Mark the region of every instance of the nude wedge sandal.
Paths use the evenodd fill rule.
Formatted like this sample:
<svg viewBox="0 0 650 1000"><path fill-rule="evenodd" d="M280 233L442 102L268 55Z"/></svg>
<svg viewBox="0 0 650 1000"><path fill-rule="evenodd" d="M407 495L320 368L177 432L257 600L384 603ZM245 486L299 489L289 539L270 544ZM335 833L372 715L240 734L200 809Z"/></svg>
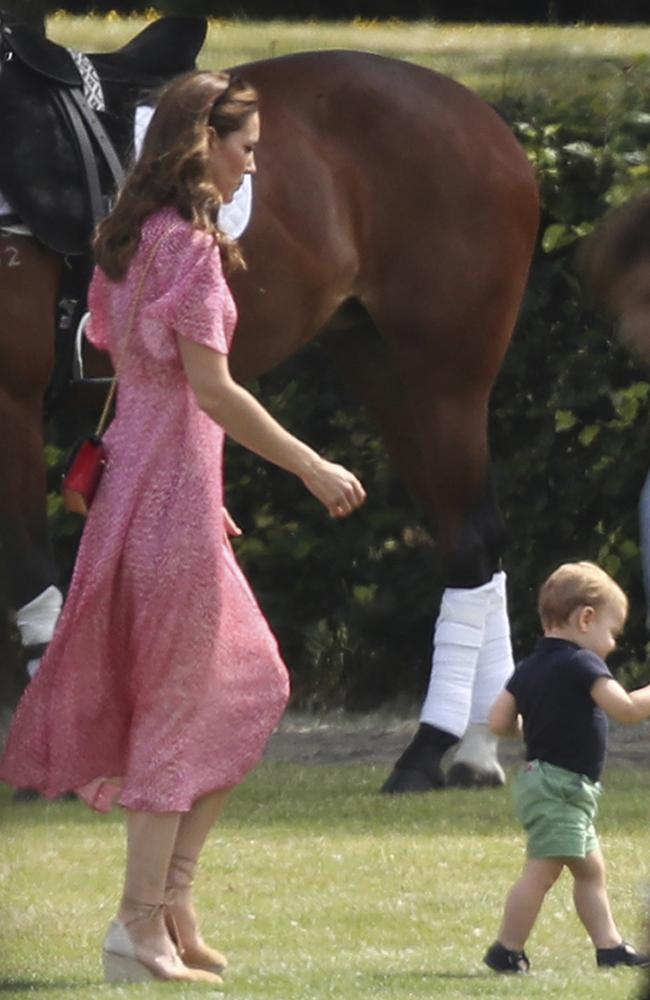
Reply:
<svg viewBox="0 0 650 1000"><path fill-rule="evenodd" d="M133 944L126 928L120 920L114 920L110 925L104 941L102 956L105 982L140 982L153 980L157 977L136 957Z"/></svg>
<svg viewBox="0 0 650 1000"><path fill-rule="evenodd" d="M106 982L142 982L150 980L202 983L218 986L223 985L223 981L219 975L208 970L187 966L178 954L179 968L170 972L155 964L151 966L138 957L128 929L131 924L139 920L149 919L162 910L167 919L165 904L141 904L136 905L142 910L142 914L126 922L116 919L110 924L104 942L102 954L104 973Z"/></svg>
<svg viewBox="0 0 650 1000"><path fill-rule="evenodd" d="M175 918L175 909L181 905L178 896L182 892L191 890L194 883L193 877L196 864L194 860L175 853L171 859L169 872L164 894L165 916L169 933L178 949L184 964L191 968L201 970L218 975L226 969L228 962L224 955L204 942L197 928L198 940L196 944L186 944L181 939Z"/></svg>

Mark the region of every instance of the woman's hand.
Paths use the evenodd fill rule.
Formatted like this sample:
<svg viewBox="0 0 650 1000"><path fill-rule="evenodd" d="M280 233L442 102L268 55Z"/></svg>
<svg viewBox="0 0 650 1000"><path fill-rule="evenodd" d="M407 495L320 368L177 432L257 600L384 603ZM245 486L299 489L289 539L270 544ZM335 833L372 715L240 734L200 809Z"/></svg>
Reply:
<svg viewBox="0 0 650 1000"><path fill-rule="evenodd" d="M284 429L245 388L232 379L229 369L227 356L179 336L178 345L187 378L195 396L198 406L232 438L259 455L300 478L307 488L326 507L331 517L345 517L358 508L366 498L365 490L355 475L340 465L325 460L307 445Z"/></svg>
<svg viewBox="0 0 650 1000"><path fill-rule="evenodd" d="M347 516L360 507L366 499L366 493L362 485L355 475L341 465L319 458L302 477L303 482L308 490L325 506L331 517L339 518Z"/></svg>
<svg viewBox="0 0 650 1000"><path fill-rule="evenodd" d="M242 535L242 530L234 520L225 506L222 508L225 534L227 540L230 536L237 537Z"/></svg>

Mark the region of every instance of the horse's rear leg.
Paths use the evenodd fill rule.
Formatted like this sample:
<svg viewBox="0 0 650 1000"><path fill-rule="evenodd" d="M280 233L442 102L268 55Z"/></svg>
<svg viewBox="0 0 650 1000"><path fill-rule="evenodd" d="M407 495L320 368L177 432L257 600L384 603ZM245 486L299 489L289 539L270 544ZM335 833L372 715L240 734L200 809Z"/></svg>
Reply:
<svg viewBox="0 0 650 1000"><path fill-rule="evenodd" d="M389 792L419 791L437 787L459 778L465 783L500 784L505 778L496 756L496 741L487 733L487 713L513 667L505 593L505 574L498 571L505 533L490 480L486 434L487 418L487 394L481 386L456 391L438 386L423 393L416 392L415 382L431 383L426 375L413 378L409 402L422 449L421 461L429 474L421 500L440 525L441 541L446 558L446 585L435 629L431 676L416 737L397 763L383 790ZM441 767L442 756L462 738L460 762L445 780Z"/></svg>
<svg viewBox="0 0 650 1000"><path fill-rule="evenodd" d="M52 371L55 304L61 265L61 259L30 238L5 234L0 237L0 301L3 307L0 322L0 519L0 548L8 595L33 673L43 647L51 637L61 604L46 518L46 470L43 452L42 399Z"/></svg>
<svg viewBox="0 0 650 1000"><path fill-rule="evenodd" d="M397 372L395 363L368 317L352 308L337 317L337 324L326 341L338 369L375 416L392 459L441 536L447 585L435 635L432 678L423 708L420 729L400 763L397 776L389 780L387 791L428 790L446 783L440 765L441 756L464 735L461 752L468 742L481 763L477 773L472 767L471 783L494 783L503 781L493 740L485 738L487 709L512 668L505 594L505 574L497 572L505 534L490 480L486 433L487 389L453 387L453 383L432 387L436 365L418 352L420 376L415 380L407 373L409 391ZM467 783L467 768L452 768ZM346 325L346 317L355 324L353 331Z"/></svg>
<svg viewBox="0 0 650 1000"><path fill-rule="evenodd" d="M44 649L51 637L62 604L62 595L57 586L52 551L47 531L45 497L46 470L44 461L40 411L36 416L29 407L12 399L0 387L0 426L11 433L0 435L3 439L0 449L0 469L11 470L11 476L2 477L0 487L1 537L3 566L7 579L6 588L25 651L30 677L34 673Z"/></svg>

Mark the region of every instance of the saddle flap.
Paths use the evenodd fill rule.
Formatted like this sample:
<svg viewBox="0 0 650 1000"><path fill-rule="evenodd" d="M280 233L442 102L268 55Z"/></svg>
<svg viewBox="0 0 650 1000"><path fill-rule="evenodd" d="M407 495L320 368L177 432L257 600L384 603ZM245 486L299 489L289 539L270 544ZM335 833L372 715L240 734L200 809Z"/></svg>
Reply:
<svg viewBox="0 0 650 1000"><path fill-rule="evenodd" d="M94 53L88 54L103 80L122 83L156 85L175 76L195 69L195 60L204 42L207 31L207 22L205 18L178 15L164 17L150 24L134 38L118 50L108 53Z"/></svg>
<svg viewBox="0 0 650 1000"><path fill-rule="evenodd" d="M57 83L75 87L81 86L81 77L73 59L66 48L42 36L39 32L24 25L13 25L2 29L2 39L5 47L11 51L14 57L31 70Z"/></svg>

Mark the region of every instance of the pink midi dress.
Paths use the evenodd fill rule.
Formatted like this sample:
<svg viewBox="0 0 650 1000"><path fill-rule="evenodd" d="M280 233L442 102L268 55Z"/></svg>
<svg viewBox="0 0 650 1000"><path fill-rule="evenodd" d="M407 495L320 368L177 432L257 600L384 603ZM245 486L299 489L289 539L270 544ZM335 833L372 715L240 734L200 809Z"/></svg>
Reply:
<svg viewBox="0 0 650 1000"><path fill-rule="evenodd" d="M113 283L97 268L88 294L91 313L88 336L95 345L110 352L119 377L116 415L104 439L109 460L83 532L72 582L55 634L38 671L19 703L0 768L0 778L16 787L33 787L51 798L73 788L96 809L106 811L113 801L136 811L187 811L202 794L236 785L261 757L267 739L281 717L288 699L288 675L271 632L225 537L222 503L223 430L199 409L180 360L176 336L185 337L225 355L236 324L236 309L223 275L219 249L169 207L150 216L143 225L139 247L123 282ZM149 257L132 333L126 337L130 311Z"/></svg>

